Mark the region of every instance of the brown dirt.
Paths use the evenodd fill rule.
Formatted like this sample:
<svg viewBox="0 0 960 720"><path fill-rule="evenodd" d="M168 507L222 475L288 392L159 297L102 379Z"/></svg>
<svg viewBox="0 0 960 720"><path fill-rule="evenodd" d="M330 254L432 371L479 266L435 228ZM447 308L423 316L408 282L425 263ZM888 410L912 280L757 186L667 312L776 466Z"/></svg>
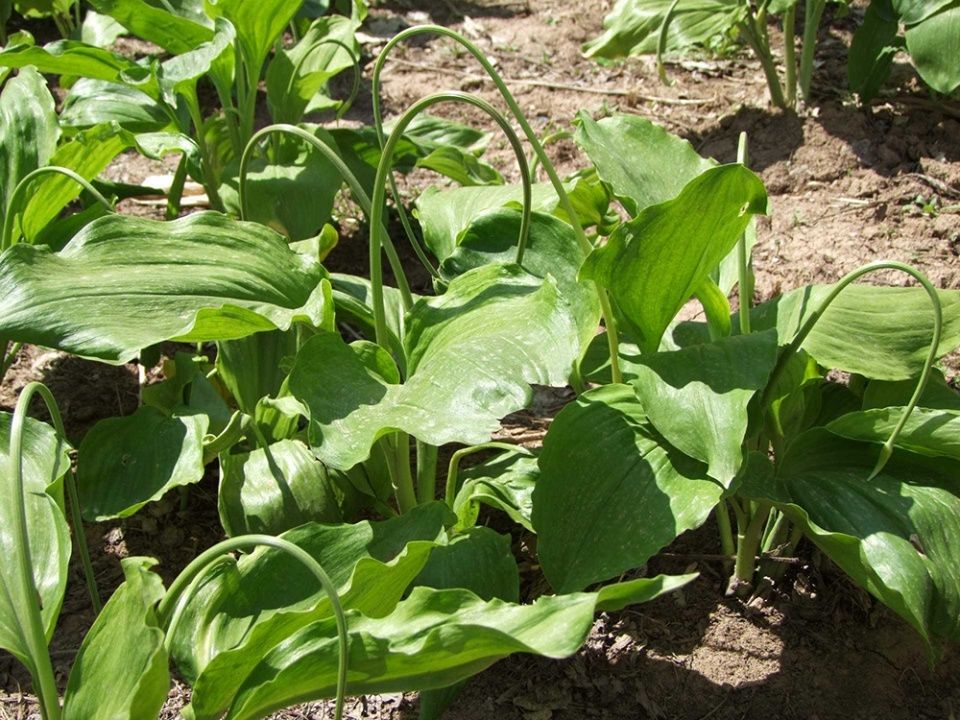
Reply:
<svg viewBox="0 0 960 720"><path fill-rule="evenodd" d="M835 21L822 30L813 104L798 115L770 111L760 68L749 56L683 59L667 66L674 85L661 86L649 58L601 66L579 56L579 44L596 35L611 1L445 0L430 3L390 0L373 9L366 33L384 37L408 25L430 21L455 27L476 41L497 64L538 133L565 128L581 108L597 116L616 111L643 114L690 140L701 153L726 161L733 159L739 132L750 134L751 166L761 174L771 196L772 217L760 223L755 259L759 299L811 282L831 282L863 262L883 258L903 260L922 268L939 287L960 288L960 111L933 110L910 71L898 70L900 85L871 107L858 107L842 88L852 20ZM723 569L701 555L716 552L715 534L709 527L683 537L650 564L649 572L701 571L700 579L680 593L615 615L600 615L584 649L568 661L551 662L520 656L501 662L472 681L447 716L454 720L562 720L587 717L680 719L789 718L816 720L956 718L960 708L960 652L947 647L943 661L931 669L916 634L807 547L802 560L765 599L748 605L723 597ZM87 527L98 575L108 589L118 583L117 555L158 555L167 578L219 535L213 476L192 491L186 511L168 498L124 522ZM136 367L112 368L27 348L0 389L0 405L10 408L20 387L31 378L50 381L77 438L97 419L129 411L136 405ZM393 116L421 96L445 88L470 90L500 104L490 84L480 79L471 59L445 40L419 40L397 50L385 76L384 100ZM91 618L78 569L73 567L70 589L53 647L59 669L65 671ZM410 720L417 716L415 695L356 698L348 706L347 717ZM29 717L36 707L18 690L29 682L9 657L0 655L0 717ZM519 415L503 434L525 443L542 433L557 395L540 410ZM126 155L111 171L111 177L134 182L163 169ZM330 256L334 269L362 269L361 242L345 243ZM562 173L586 162L573 144L563 141L548 148ZM315 703L275 715L282 719L330 717L330 703ZM504 142L494 141L489 156L509 179L516 174ZM370 103L362 97L347 119L370 123ZM187 693L177 685L163 717L175 717ZM478 117L458 106L437 112L461 119ZM539 586L535 572L524 577L526 588Z"/></svg>

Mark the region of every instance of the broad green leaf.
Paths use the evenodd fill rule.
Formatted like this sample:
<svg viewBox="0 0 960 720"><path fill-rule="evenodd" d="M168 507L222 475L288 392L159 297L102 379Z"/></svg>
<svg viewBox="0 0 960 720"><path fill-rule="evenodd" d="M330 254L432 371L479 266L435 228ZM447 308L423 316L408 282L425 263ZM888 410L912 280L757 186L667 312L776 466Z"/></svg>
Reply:
<svg viewBox="0 0 960 720"><path fill-rule="evenodd" d="M536 457L521 452L509 452L461 472L462 483L454 501L453 508L458 517L457 529L475 526L480 504L502 510L516 523L533 533L532 514L532 495L539 472Z"/></svg>
<svg viewBox="0 0 960 720"><path fill-rule="evenodd" d="M134 35L157 45L172 54L184 53L211 39L213 33L206 27L160 7L141 0L90 0L90 4L99 12L113 18Z"/></svg>
<svg viewBox="0 0 960 720"><path fill-rule="evenodd" d="M905 33L906 45L918 73L929 86L938 92L949 95L960 86L960 64L957 60L960 56L960 2L955 1L936 14L928 17L916 25L908 26Z"/></svg>
<svg viewBox="0 0 960 720"><path fill-rule="evenodd" d="M877 445L853 442L816 428L795 440L773 477L766 458L752 458L751 466L759 469L747 474L740 492L747 497L768 499L802 526L815 544L857 582L911 624L930 645L934 636L960 640L960 569L955 561L960 553L960 499L955 478L944 479L905 449L898 450L877 477L868 479L877 457Z"/></svg>
<svg viewBox="0 0 960 720"><path fill-rule="evenodd" d="M519 602L519 577L517 563L512 551L510 536L500 534L486 527L473 527L456 536L447 543L434 549L423 569L414 581L416 585L435 589L460 588L468 590L486 601L495 598L510 602Z"/></svg>
<svg viewBox="0 0 960 720"><path fill-rule="evenodd" d="M596 168L600 179L611 187L614 195L624 206L632 218L645 208L677 197L687 183L703 172L717 166L715 161L702 158L689 142L671 134L661 127L639 116L619 114L594 122L585 110L577 114L576 142L583 148Z"/></svg>
<svg viewBox="0 0 960 720"><path fill-rule="evenodd" d="M22 588L17 559L23 550L15 530L12 502L13 497L10 448L12 415L0 412L0 479L4 501L0 503L0 554L5 559L0 565L0 648L10 652L31 670L35 666L28 653L29 646L26 639L27 611L21 604L24 598L39 598L44 631L48 640L52 636L64 597L71 546L70 532L63 514L63 479L70 468L67 444L47 425L29 418L25 422L22 466L30 556L34 574L32 587Z"/></svg>
<svg viewBox="0 0 960 720"><path fill-rule="evenodd" d="M690 456L707 464L709 476L728 487L739 470L743 459L742 445L746 435L748 423L747 406L756 393L765 387L777 359L777 337L773 331L741 336L732 336L707 344L697 345L677 351L642 355L633 384L648 421L669 443Z"/></svg>
<svg viewBox="0 0 960 720"><path fill-rule="evenodd" d="M416 162L418 167L428 169L443 175L464 186L489 185L503 185L505 180L497 170L478 159L474 155L459 148L451 146L444 146L434 150Z"/></svg>
<svg viewBox="0 0 960 720"><path fill-rule="evenodd" d="M585 393L559 413L547 433L539 460L540 474L533 493L533 522L538 535L539 560L547 580L559 593L571 592L643 565L648 559L684 531L702 525L720 498L724 487L706 477L706 468L668 445L649 424L631 386L611 385Z"/></svg>
<svg viewBox="0 0 960 720"><path fill-rule="evenodd" d="M618 0L612 11L603 20L604 34L582 46L584 54L589 57L615 58L656 52L661 27L674 0ZM715 36L725 34L735 27L743 12L742 4L731 0L679 0L673 10L672 19L667 37L667 50L682 50L693 45L706 44Z"/></svg>
<svg viewBox="0 0 960 720"><path fill-rule="evenodd" d="M611 586L598 592L541 597L533 605L517 605L497 600L484 601L466 590L417 588L385 618L371 618L352 612L348 617L350 651L348 685L350 694L396 692L444 687L471 676L500 659L518 651L557 659L573 654L586 639L597 611L648 601L688 583L694 576L660 576ZM243 688L227 716L232 720L262 717L273 710L310 699L329 697L335 692L337 643L333 620L327 619L312 623L269 653L245 680Z"/></svg>
<svg viewBox="0 0 960 720"><path fill-rule="evenodd" d="M121 36L125 34L126 30L123 26L111 17L101 14L89 8L85 13L82 25L80 38L83 43L103 48L108 48Z"/></svg>
<svg viewBox="0 0 960 720"><path fill-rule="evenodd" d="M257 332L289 327L294 321L323 324L325 300L325 270L317 263L291 252L281 237L258 224L238 222L217 213L198 213L169 223L124 216L107 216L90 224L59 253L18 243L0 256L0 336L60 349L83 356L121 364L138 354L140 349L171 338L187 342L233 339Z"/></svg>
<svg viewBox="0 0 960 720"><path fill-rule="evenodd" d="M366 278L340 273L331 273L331 280L338 321L345 321L356 324L370 339L374 337L374 319L372 307L372 291L370 281ZM394 343L399 346L405 331L405 313L399 291L394 287L384 286L384 297L387 327Z"/></svg>
<svg viewBox="0 0 960 720"><path fill-rule="evenodd" d="M275 146L279 151L276 156L269 159L261 155L248 162L247 191L249 195L249 213L245 219L266 225L295 242L315 236L330 219L335 199L343 183L341 176L333 165L322 155L296 138L279 137ZM226 209L239 216L238 170L239 161L228 166L225 172L226 182L219 190ZM326 144L335 145L321 128L312 129Z"/></svg>
<svg viewBox="0 0 960 720"><path fill-rule="evenodd" d="M13 0L13 6L22 17L29 18L47 18L57 15L62 16L69 13L73 4L73 0Z"/></svg>
<svg viewBox="0 0 960 720"><path fill-rule="evenodd" d="M192 102L195 96L197 83L202 78L208 76L213 83L224 89L232 83L236 59L235 54L236 32L232 24L222 18L217 18L212 35L204 28L209 39L164 62L161 67L162 76L161 80L169 102L175 103L175 95L182 94Z"/></svg>
<svg viewBox="0 0 960 720"><path fill-rule="evenodd" d="M454 252L463 232L483 213L506 206L522 207L522 190L519 185L465 187L441 190L435 187L428 188L416 201L418 217L423 228L423 239L428 248L442 262ZM599 184L587 178L576 178L567 181L565 185L581 224L588 226L604 222L608 204L605 192ZM565 218L553 186L548 183L533 184L532 206L534 210L552 214Z"/></svg>
<svg viewBox="0 0 960 720"><path fill-rule="evenodd" d="M863 410L907 405L917 385L917 378L894 382L873 380L868 383L863 395ZM934 368L918 404L922 407L949 410L960 410L960 394L948 384L941 371Z"/></svg>
<svg viewBox="0 0 960 720"><path fill-rule="evenodd" d="M164 632L159 625L155 609L165 593L160 577L148 570L156 561L151 558L132 557L121 560L125 581L110 599L85 637L70 673L64 700L63 720L136 720L157 717L170 689L169 662L164 645Z"/></svg>
<svg viewBox="0 0 960 720"><path fill-rule="evenodd" d="M120 55L76 41L59 40L40 47L30 44L9 45L0 52L0 66L22 68L31 65L43 73L89 78L133 85L155 99L159 97L158 87L152 70Z"/></svg>
<svg viewBox="0 0 960 720"><path fill-rule="evenodd" d="M449 119L423 113L418 115L408 126L404 134L409 141L416 145L420 152L426 155L435 150L444 147L455 147L478 155L485 149L491 137L490 133L485 132L472 126ZM386 133L390 133L394 125L388 121L383 128Z"/></svg>
<svg viewBox="0 0 960 720"><path fill-rule="evenodd" d="M960 459L960 413L916 407L896 440L895 446L922 455ZM889 407L846 414L825 426L833 433L852 440L882 443L886 441L901 418L904 407Z"/></svg>
<svg viewBox="0 0 960 720"><path fill-rule="evenodd" d="M266 75L267 102L274 123L299 123L311 102L316 102L317 95L323 93L329 80L341 72L353 66L353 60L348 52L337 43L341 43L352 50L354 57L359 57L360 49L354 35L360 24L343 16L329 16L316 19L293 48L280 50L270 62Z"/></svg>
<svg viewBox="0 0 960 720"><path fill-rule="evenodd" d="M225 561L203 581L174 636L173 651L180 669L194 684L192 707L197 719L220 717L246 676L262 657L296 630L319 618L332 616L328 600L313 576L287 555L263 548L238 561ZM389 521L326 526L310 523L282 535L310 553L329 574L345 608L355 608L372 617L389 614L428 559L430 551L444 538L443 523L450 518L444 505L435 503Z"/></svg>
<svg viewBox="0 0 960 720"><path fill-rule="evenodd" d="M562 295L570 304L581 331L581 346L586 347L596 333L600 317L599 303L595 289L586 286L577 280L577 274L585 256L578 243L571 226L552 215L536 212L531 215L528 240L523 260L523 269L539 278L554 277ZM470 269L493 263L510 263L516 260L516 250L521 222L521 211L509 207L490 211L479 216L463 231L457 248L440 266L440 273L449 279Z"/></svg>
<svg viewBox="0 0 960 720"><path fill-rule="evenodd" d="M849 52L847 68L847 76L850 89L859 94L864 102L868 102L875 96L888 77L893 60L901 43L897 40L899 25L895 18L886 18L878 9L879 1L873 1L866 9L863 22L854 33Z"/></svg>
<svg viewBox="0 0 960 720"><path fill-rule="evenodd" d="M884 3L875 3L883 8L884 12L896 17L904 24L909 27L922 22L953 4L953 0L888 0Z"/></svg>
<svg viewBox="0 0 960 720"><path fill-rule="evenodd" d="M84 517L89 521L99 521L132 515L148 502L159 499L172 488L199 482L203 478L202 440L208 429L208 418L202 414L171 418L153 407L142 406L132 415L101 420L86 434L79 448L78 463L78 483Z"/></svg>
<svg viewBox="0 0 960 720"><path fill-rule="evenodd" d="M275 535L307 522L338 522L341 518L332 482L325 467L316 459L305 444L296 440L284 440L264 448L259 448L249 453L220 454L221 481L218 496L218 504L221 522L228 536L256 533Z"/></svg>
<svg viewBox="0 0 960 720"><path fill-rule="evenodd" d="M6 83L0 96L0 222L5 217L11 195L19 182L32 171L48 164L55 151L60 132L57 122L54 100L49 91L45 80L35 69L26 67Z"/></svg>
<svg viewBox="0 0 960 720"><path fill-rule="evenodd" d="M80 128L114 122L133 132L146 132L159 130L170 124L172 119L161 104L136 88L122 84L90 79L81 79L72 86L66 98L60 120L63 126Z"/></svg>
<svg viewBox="0 0 960 720"><path fill-rule="evenodd" d="M553 282L533 277L515 267L493 265L475 269L453 280L444 296L419 300L407 317L407 383L391 386L369 370L337 334L325 333L310 339L301 350L289 381L290 392L309 410L309 441L318 457L333 468L346 469L366 459L375 440L397 429L436 446L454 442L475 444L486 441L499 426L499 419L529 403L531 384L565 385L578 351L579 333Z"/></svg>
<svg viewBox="0 0 960 720"><path fill-rule="evenodd" d="M277 396L292 364L298 346L296 332L273 331L253 334L247 337L218 343L216 364L218 376L235 400L239 409L248 414L253 414L261 398Z"/></svg>
<svg viewBox="0 0 960 720"><path fill-rule="evenodd" d="M51 158L49 164L69 168L85 179L92 179L105 169L116 156L133 144L131 136L115 125L102 125L79 134L69 141L61 144ZM74 181L60 174L48 174L34 182L20 221L21 230L25 238L32 240L70 203L80 196L82 188Z"/></svg>
<svg viewBox="0 0 960 720"><path fill-rule="evenodd" d="M735 164L710 169L689 182L675 199L644 209L637 218L620 226L611 236L607 244L594 250L586 260L580 277L595 281L609 289L621 312L637 335L636 339L644 352L655 352L670 322L685 303L734 246L753 215L766 212L767 198L761 180L741 165Z"/></svg>
<svg viewBox="0 0 960 720"><path fill-rule="evenodd" d="M929 297L923 288L886 287L856 284L846 287L823 314L801 346L822 365L864 375L879 380L905 380L918 375L929 350L933 328L933 311ZM781 346L791 342L805 320L816 311L832 290L832 286L810 286L790 292L752 310L752 325L755 330L777 328ZM945 354L960 345L960 291L939 289L938 293L943 309L943 331L937 356Z"/></svg>

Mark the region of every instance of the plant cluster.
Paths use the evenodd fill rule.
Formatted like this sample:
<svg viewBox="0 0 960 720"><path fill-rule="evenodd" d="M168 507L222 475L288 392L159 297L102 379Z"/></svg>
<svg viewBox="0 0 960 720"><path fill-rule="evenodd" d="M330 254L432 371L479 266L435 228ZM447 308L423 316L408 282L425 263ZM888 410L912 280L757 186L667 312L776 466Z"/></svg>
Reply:
<svg viewBox="0 0 960 720"><path fill-rule="evenodd" d="M0 329L6 369L25 342L108 363L159 362L158 345L175 340L185 349L163 360L163 381L144 386L136 413L100 421L82 438L74 465L52 395L40 384L25 389L13 414L0 414L0 463L7 502L0 503L0 540L10 561L0 566L0 643L29 669L45 718L156 717L169 691L171 660L192 689L188 718L256 718L309 699L337 697L336 717L347 694L420 690L422 718L439 717L468 678L513 652L566 657L582 645L597 613L651 600L695 578L634 573L679 534L715 518L734 593L748 595L806 538L919 632L934 656L942 640L960 640L958 400L933 363L960 344L960 292L936 290L916 271L891 262L865 267L832 286L810 286L752 308L754 218L768 211L764 185L748 168L744 139L738 163L719 165L637 116L578 117L575 139L591 164L562 179L506 86L479 48L448 29L429 25L404 30L387 43L372 69L375 127L346 130L302 122L309 111L334 104L323 91L342 57L357 59L355 35L364 10L297 21L313 4L280 0L157 7L135 0L95 0L94 7L171 54L139 63L75 40L38 47L21 35L0 52L7 79L0 101L0 206L4 210L0 280ZM123 560L125 581L100 610L80 523L128 517L167 493L199 482L211 467L219 472L218 508L226 539L201 554L166 588L147 557ZM490 74L510 115L472 95L450 92L427 96L385 127L379 103L380 74L397 44L424 33L453 39ZM118 152L182 153L166 222L116 214L108 196L131 191L94 180ZM62 602L74 543L98 612L60 698L47 648ZM502 418L530 404L533 385L572 386L577 395L550 426L540 451L490 441ZM344 185L365 216L370 270L365 277L333 272L323 262L338 238L331 221L334 198ZM440 103L468 104L490 117L514 149L522 182L510 185L480 158L487 134L425 114ZM524 604L512 538L480 523L484 506L537 538L538 562L554 592ZM405 234L432 278L432 294L414 294L385 221L390 188ZM411 219L396 194L393 168L428 167L456 182L422 192ZM177 218L179 188L188 174L202 180L214 209ZM904 270L921 283L908 289L851 284L878 268ZM40 72L77 78L58 117ZM264 84L273 124L255 130L256 89ZM50 407L54 428L25 415L38 392ZM199 82L213 85L220 105L212 112L200 104ZM677 314L693 298L707 320L680 322ZM83 191L85 208L63 219L59 215ZM277 41L292 21L299 38L289 47ZM487 459L463 469L463 459L480 452ZM549 181L531 182L534 163ZM384 256L396 282L385 281Z"/></svg>

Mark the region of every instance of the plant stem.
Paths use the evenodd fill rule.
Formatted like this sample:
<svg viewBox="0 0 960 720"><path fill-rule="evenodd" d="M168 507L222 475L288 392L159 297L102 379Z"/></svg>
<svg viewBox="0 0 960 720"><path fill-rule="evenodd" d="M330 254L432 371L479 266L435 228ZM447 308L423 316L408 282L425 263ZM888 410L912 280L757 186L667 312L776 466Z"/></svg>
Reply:
<svg viewBox="0 0 960 720"><path fill-rule="evenodd" d="M225 554L250 546L267 546L287 553L307 568L316 578L329 599L337 627L339 645L336 704L334 716L335 720L342 718L344 699L346 695L346 689L349 653L347 621L336 588L323 568L309 553L287 540L273 536L251 534L228 539L208 549L189 564L175 579L159 604L157 615L160 626L165 629L167 644L173 635L182 610L198 585L203 574L210 566L221 563Z"/></svg>
<svg viewBox="0 0 960 720"><path fill-rule="evenodd" d="M462 448L453 453L449 462L445 490L445 501L448 506L453 509L458 487L459 464L464 457L479 452L496 449L514 452L528 452L521 446L495 441Z"/></svg>
<svg viewBox="0 0 960 720"><path fill-rule="evenodd" d="M275 124L262 129L252 136L243 151L240 162L238 184L241 219L245 219L249 214L247 184L247 171L254 149L262 138L271 133L284 133L298 137L319 152L329 162L333 165L349 188L353 197L367 218L368 224L372 222L371 202L364 189L336 151L329 147L318 138L300 127L286 124ZM410 287L394 244L383 228L384 249L397 283L404 309L408 311L412 308L413 302Z"/></svg>
<svg viewBox="0 0 960 720"><path fill-rule="evenodd" d="M728 557L734 557L736 548L729 516L728 507L726 501L721 499L715 508L715 512L720 538L720 542L723 554Z"/></svg>
<svg viewBox="0 0 960 720"><path fill-rule="evenodd" d="M419 504L425 504L436 500L436 478L438 455L438 447L418 440L416 444L417 450L416 458L417 464L417 489Z"/></svg>
<svg viewBox="0 0 960 720"><path fill-rule="evenodd" d="M806 104L810 102L810 96L812 77L814 55L816 47L819 24L826 5L826 0L806 0L805 9L803 41L799 75L800 92Z"/></svg>
<svg viewBox="0 0 960 720"><path fill-rule="evenodd" d="M34 179L45 174L57 174L62 175L72 180L92 195L105 208L110 212L114 212L113 206L90 182L71 169L53 165L37 168L26 175L17 185L11 194L8 202L0 240L0 251L5 250L15 243L13 229L16 218L24 208L22 206L25 193Z"/></svg>
<svg viewBox="0 0 960 720"><path fill-rule="evenodd" d="M223 213L224 207L218 191L218 180L213 167L213 159L205 135L205 128L200 113L198 99L194 89L190 94L181 95L184 99L194 127L198 146L200 151L202 167L204 178L204 185L210 206L215 210Z"/></svg>
<svg viewBox="0 0 960 720"><path fill-rule="evenodd" d="M937 356L943 326L941 302L936 290L924 274L914 268L896 261L880 261L864 265L844 276L834 287L825 299L810 314L790 344L786 346L780 355L761 398L761 408L766 408L770 400L769 394L785 370L791 357L798 351L813 328L836 298L847 286L868 273L886 269L902 271L914 277L926 291L932 303L934 314L934 325L931 343L921 374L913 394L900 419L881 449L877 463L867 479L871 480L879 474L892 454L894 445L913 410L918 403L927 383Z"/></svg>
<svg viewBox="0 0 960 720"><path fill-rule="evenodd" d="M9 455L12 467L7 475L11 478L11 486L7 491L7 496L12 503L13 515L13 532L16 543L15 558L18 574L18 583L11 594L10 599L27 648L27 667L31 675L43 716L47 720L58 720L61 715L57 686L47 645L38 593L35 584L26 513L26 500L23 482L23 436L29 405L35 394L39 393L51 411L51 416L59 419L54 398L48 389L40 383L32 382L27 385L19 396L11 425Z"/></svg>
<svg viewBox="0 0 960 720"><path fill-rule="evenodd" d="M787 108L783 92L772 55L763 40L757 25L756 19L748 9L747 19L737 25L745 37L760 62L766 78L772 102L776 107L783 109Z"/></svg>
<svg viewBox="0 0 960 720"><path fill-rule="evenodd" d="M169 221L175 219L180 214L182 196L187 174L187 158L185 154L181 157L176 170L170 188L167 194L167 204L165 212L165 219Z"/></svg>
<svg viewBox="0 0 960 720"><path fill-rule="evenodd" d="M572 203L554 167L521 109L500 75L478 47L454 31L438 25L424 25L406 29L396 35L385 45L378 58L373 71L371 84L374 118L377 125L381 124L382 118L379 100L380 73L392 48L407 38L422 34L434 34L450 38L466 49L478 62L496 86L546 172L570 224L574 230L578 244L584 254L591 252L593 247L584 232ZM596 286L607 335L610 354L612 379L614 383L622 382L618 350L619 339L613 310L605 289Z"/></svg>
<svg viewBox="0 0 960 720"><path fill-rule="evenodd" d="M0 380L2 380L5 374L15 360L17 355L22 347L22 343L16 342L11 345L8 341L0 339L0 345L4 350L4 354L0 363Z"/></svg>
<svg viewBox="0 0 960 720"><path fill-rule="evenodd" d="M762 501L757 507L745 531L738 535L737 551L733 578L731 578L731 586L739 595L739 588L751 585L756 563L756 558L763 531L771 509L771 504Z"/></svg>
<svg viewBox="0 0 960 720"><path fill-rule="evenodd" d="M789 6L785 12L783 23L784 43L784 62L785 68L786 102L787 106L792 109L796 107L797 70L795 48L795 42L796 3Z"/></svg>
<svg viewBox="0 0 960 720"><path fill-rule="evenodd" d="M738 290L739 302L738 313L740 334L745 335L751 332L750 312L752 303L753 285L752 259L748 251L747 232L755 227L755 220L751 218L747 227L738 242ZM744 166L749 165L748 140L746 132L741 132L738 141L738 154L737 161Z"/></svg>
<svg viewBox="0 0 960 720"><path fill-rule="evenodd" d="M87 588L95 614L99 615L102 608L102 603L92 564L83 526L82 515L75 478L72 469L68 472L65 482L65 488L72 521L75 541L79 554ZM55 424L62 425L58 412Z"/></svg>
<svg viewBox="0 0 960 720"><path fill-rule="evenodd" d="M417 498L414 488L414 482L411 474L410 459L409 434L402 432L397 432L390 439L388 444L384 449L388 464L400 513L405 514L417 506Z"/></svg>

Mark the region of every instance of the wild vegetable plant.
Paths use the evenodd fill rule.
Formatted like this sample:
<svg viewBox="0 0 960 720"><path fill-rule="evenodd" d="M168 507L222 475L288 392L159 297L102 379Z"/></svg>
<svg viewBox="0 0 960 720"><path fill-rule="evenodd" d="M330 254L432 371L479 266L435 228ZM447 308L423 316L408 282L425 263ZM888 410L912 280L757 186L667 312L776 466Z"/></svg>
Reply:
<svg viewBox="0 0 960 720"><path fill-rule="evenodd" d="M818 27L828 0L805 0L803 35L799 63L796 54L796 28L797 0L764 0L756 4L743 0L619 0L612 12L604 19L604 34L584 45L584 51L588 57L611 59L641 54L657 54L661 79L666 80L662 57L670 51L682 52L694 46L708 45L718 37L742 36L761 63L772 102L777 108L792 109L796 106L799 85L800 96L809 103ZM782 59L777 58L772 49L767 28L769 16L782 16L784 50ZM782 83L776 67L778 59L785 73Z"/></svg>
<svg viewBox="0 0 960 720"><path fill-rule="evenodd" d="M587 377L607 384L580 396L557 416L546 436L533 495L533 518L542 569L555 590L567 593L638 567L682 532L715 518L724 555L730 557L730 592L748 594L780 570L766 558L791 555L805 537L857 582L914 627L934 654L938 638L957 639L960 595L954 560L960 547L960 490L956 482L957 398L932 367L935 359L960 345L960 292L934 289L920 273L896 262L881 262L853 271L834 286L808 286L751 308L748 229L751 215L766 211L766 197L760 184L742 165L717 166L698 157L691 147L640 118L621 116L595 122L582 114L577 137L631 217L586 259L580 274L608 287L621 320L623 383L611 383L600 362ZM880 287L852 284L856 279L882 269L913 275L922 287ZM707 322L676 322L676 312L694 294L702 304ZM731 318L726 296L738 282L741 307ZM697 198L702 211L692 218L682 209L690 198ZM849 382L837 382L829 369L849 372Z"/></svg>

